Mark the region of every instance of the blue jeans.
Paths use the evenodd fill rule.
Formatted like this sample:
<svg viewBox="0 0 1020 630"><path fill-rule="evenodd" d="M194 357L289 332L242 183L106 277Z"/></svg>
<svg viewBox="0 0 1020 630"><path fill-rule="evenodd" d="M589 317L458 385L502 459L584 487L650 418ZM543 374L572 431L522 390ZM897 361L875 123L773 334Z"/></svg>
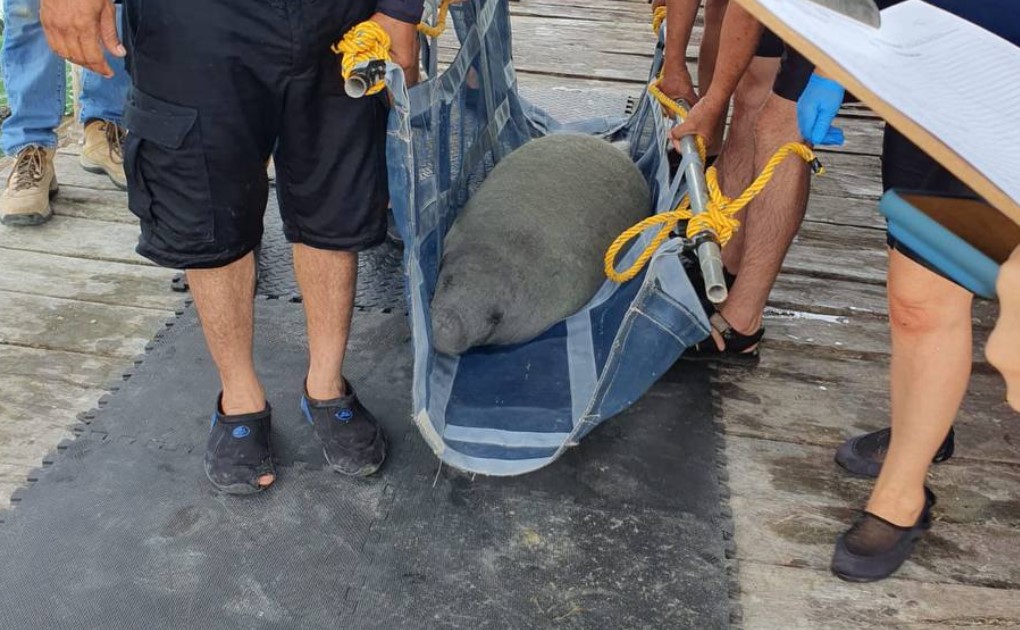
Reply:
<svg viewBox="0 0 1020 630"><path fill-rule="evenodd" d="M7 91L11 115L3 124L0 145L6 155L14 155L27 146L36 145L52 148L58 144L56 131L64 115L66 88L65 61L54 54L48 46L39 18L40 0L3 0L5 24L2 52L2 68L4 84ZM100 119L121 124L124 106L130 82L124 70L123 60L107 54L107 58L115 73L114 78L108 80L90 71L82 71L81 120ZM118 5L118 24L120 10Z"/></svg>

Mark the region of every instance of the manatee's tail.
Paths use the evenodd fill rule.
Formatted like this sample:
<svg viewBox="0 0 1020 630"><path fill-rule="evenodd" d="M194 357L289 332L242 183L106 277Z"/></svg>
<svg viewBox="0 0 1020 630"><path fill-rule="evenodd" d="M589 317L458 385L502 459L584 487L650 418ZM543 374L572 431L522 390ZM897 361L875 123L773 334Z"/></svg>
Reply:
<svg viewBox="0 0 1020 630"><path fill-rule="evenodd" d="M433 305L431 316L432 321L433 343L436 349L443 354L456 356L465 353L473 344L473 340L468 338L467 329L461 316L455 309L448 307L437 307Z"/></svg>

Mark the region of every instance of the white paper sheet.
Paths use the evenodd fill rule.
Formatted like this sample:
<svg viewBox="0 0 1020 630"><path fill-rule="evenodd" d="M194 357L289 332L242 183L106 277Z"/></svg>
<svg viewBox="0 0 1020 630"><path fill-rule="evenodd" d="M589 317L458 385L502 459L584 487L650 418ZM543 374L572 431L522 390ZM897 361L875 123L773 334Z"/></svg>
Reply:
<svg viewBox="0 0 1020 630"><path fill-rule="evenodd" d="M918 0L911 0L882 11L882 27L876 30L805 0L758 0L761 5L832 58L880 98L938 138L1015 201L1020 204L1020 48L960 18Z"/></svg>

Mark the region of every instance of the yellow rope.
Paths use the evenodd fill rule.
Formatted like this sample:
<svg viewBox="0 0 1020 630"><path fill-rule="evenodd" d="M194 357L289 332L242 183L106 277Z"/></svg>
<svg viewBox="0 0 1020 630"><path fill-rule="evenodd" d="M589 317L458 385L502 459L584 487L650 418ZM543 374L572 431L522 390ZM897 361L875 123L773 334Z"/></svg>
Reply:
<svg viewBox="0 0 1020 630"><path fill-rule="evenodd" d="M660 30L661 24L665 21L667 13L667 7L663 5L655 8L653 12L652 23L652 28L654 33L658 34Z"/></svg>
<svg viewBox="0 0 1020 630"><path fill-rule="evenodd" d="M373 61L390 61L391 39L382 27L372 19L358 24L346 33L342 39L331 47L334 54L341 55L341 74L344 80L348 80L356 67L362 64ZM438 37L445 31L449 7L452 0L441 0L435 27L422 22L417 25L417 30L429 37ZM384 80L380 80L368 89L366 96L380 93L386 86Z"/></svg>
<svg viewBox="0 0 1020 630"><path fill-rule="evenodd" d="M335 54L341 55L341 74L345 81L351 78L354 68L361 64L377 60L390 61L390 55L391 39L384 29L376 22L370 20L358 24L346 33L341 41L331 47ZM379 80L367 90L366 95L372 95L380 92L386 87L385 80Z"/></svg>
<svg viewBox="0 0 1020 630"><path fill-rule="evenodd" d="M817 164L817 159L813 151L803 143L791 142L779 148L766 164L762 171L746 190L735 198L726 197L719 186L717 170L713 166L705 172L708 191L708 200L705 210L696 216L691 213L689 195L685 196L674 210L649 217L622 233L607 250L604 262L605 273L610 280L620 283L628 281L638 275L661 245L681 221L687 220L686 237L692 238L705 231L714 233L723 247L727 244L740 225L735 216L745 207L768 185L779 165L790 155L795 155L813 165ZM621 272L616 270L616 262L620 252L628 243L648 229L660 225L660 230L630 268ZM655 81L647 88L659 103L682 118L686 118L688 112L659 89L659 81ZM705 145L702 138L698 137L698 148L703 164L705 159ZM818 165L817 174L823 174L824 170Z"/></svg>
<svg viewBox="0 0 1020 630"><path fill-rule="evenodd" d="M445 30L448 11L452 0L442 0L439 6L438 13L435 26L430 26L424 22L418 23L417 30L428 37L435 38L439 37Z"/></svg>

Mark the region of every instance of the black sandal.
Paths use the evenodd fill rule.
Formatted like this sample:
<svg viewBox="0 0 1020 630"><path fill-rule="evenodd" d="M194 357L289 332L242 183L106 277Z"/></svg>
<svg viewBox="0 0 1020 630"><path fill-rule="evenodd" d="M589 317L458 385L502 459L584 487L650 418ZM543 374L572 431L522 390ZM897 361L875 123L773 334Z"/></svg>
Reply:
<svg viewBox="0 0 1020 630"><path fill-rule="evenodd" d="M681 357L690 361L717 361L737 363L756 363L760 357L758 347L764 336L765 330L761 328L750 335L744 335L734 330L727 320L717 312L712 312L709 321L712 327L722 338L724 342L724 348L720 350L715 341L714 337L710 336L687 350Z"/></svg>
<svg viewBox="0 0 1020 630"><path fill-rule="evenodd" d="M237 495L254 494L270 487L259 485L259 479L265 475L276 476L270 443L271 421L271 409L268 403L263 411L255 413L229 416L223 414L218 400L217 411L213 414L204 462L206 475L215 488L223 492Z"/></svg>

